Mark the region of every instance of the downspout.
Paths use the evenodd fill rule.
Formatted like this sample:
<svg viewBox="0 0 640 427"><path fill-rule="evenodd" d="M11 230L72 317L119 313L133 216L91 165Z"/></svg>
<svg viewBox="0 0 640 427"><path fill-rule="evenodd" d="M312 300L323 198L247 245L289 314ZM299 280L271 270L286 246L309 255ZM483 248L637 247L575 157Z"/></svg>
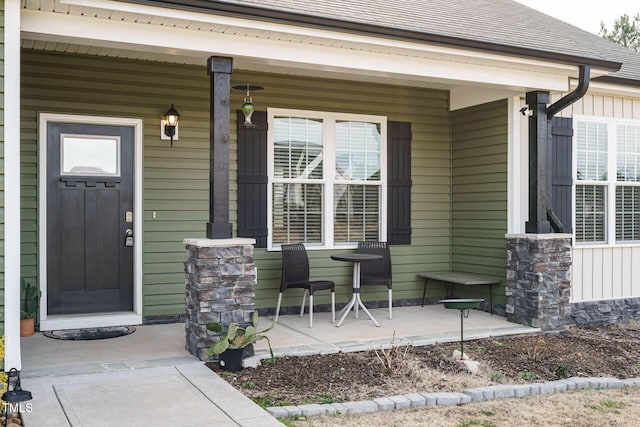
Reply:
<svg viewBox="0 0 640 427"><path fill-rule="evenodd" d="M590 65L579 65L579 80L578 85L574 91L568 94L551 105L547 109L547 119L550 121L560 111L574 103L585 95L589 87L590 75Z"/></svg>
<svg viewBox="0 0 640 427"><path fill-rule="evenodd" d="M575 90L568 94L551 105L547 109L548 128L551 129L551 121L557 113L576 102L585 95L588 89L590 80L590 65L579 65L579 78L578 85ZM555 233L565 233L565 228L551 207L547 209L547 219ZM552 147L550 143L548 147Z"/></svg>

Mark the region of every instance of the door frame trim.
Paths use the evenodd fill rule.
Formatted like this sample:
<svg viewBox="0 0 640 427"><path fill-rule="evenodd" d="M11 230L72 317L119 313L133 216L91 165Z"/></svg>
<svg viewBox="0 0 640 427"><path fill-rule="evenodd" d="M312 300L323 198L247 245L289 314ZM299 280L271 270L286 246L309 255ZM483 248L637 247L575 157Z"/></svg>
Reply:
<svg viewBox="0 0 640 427"><path fill-rule="evenodd" d="M59 122L96 125L126 126L134 128L134 227L137 236L134 248L133 307L133 312L104 313L81 315L61 315L49 316L47 312L47 304L40 304L40 330L66 329L73 328L107 326L118 326L142 323L142 249L143 245L142 174L143 144L143 119L76 115L49 113L39 113L38 157L39 161L38 206L39 282L42 293L41 301L47 301L47 195L48 191L46 179L47 163L47 123L52 122Z"/></svg>

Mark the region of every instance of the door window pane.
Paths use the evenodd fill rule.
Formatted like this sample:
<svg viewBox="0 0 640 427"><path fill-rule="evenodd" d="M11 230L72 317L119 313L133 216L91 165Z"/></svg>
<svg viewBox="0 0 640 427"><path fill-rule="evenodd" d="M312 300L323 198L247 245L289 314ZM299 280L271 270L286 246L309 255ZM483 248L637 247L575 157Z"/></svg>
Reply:
<svg viewBox="0 0 640 427"><path fill-rule="evenodd" d="M116 176L120 175L119 165L120 147L120 141L118 137L90 137L61 135L61 173L68 175L85 175Z"/></svg>

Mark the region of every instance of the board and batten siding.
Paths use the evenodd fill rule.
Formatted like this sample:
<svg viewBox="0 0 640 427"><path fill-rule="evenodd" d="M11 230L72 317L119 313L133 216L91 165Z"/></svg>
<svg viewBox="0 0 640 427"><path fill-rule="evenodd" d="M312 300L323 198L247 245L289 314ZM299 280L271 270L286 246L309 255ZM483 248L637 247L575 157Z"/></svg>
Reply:
<svg viewBox="0 0 640 427"><path fill-rule="evenodd" d="M486 104L470 107L452 112L452 270L457 271L506 278L506 247L505 234L507 230L507 188L508 104L506 99ZM495 285L493 290L496 303L504 304L504 285ZM488 298L488 292L484 289L464 290L470 296Z"/></svg>
<svg viewBox="0 0 640 427"><path fill-rule="evenodd" d="M5 141L4 126L4 47L4 28L5 16L4 12L5 8L4 0L0 0L0 92L0 182L0 272L0 335L4 335L4 243L4 210L5 206L4 199L4 145Z"/></svg>
<svg viewBox="0 0 640 427"><path fill-rule="evenodd" d="M78 55L59 54L24 49L22 71L22 239L22 275L33 279L37 277L37 121L40 112L140 118L144 121L143 196L143 315L184 313L184 238L204 237L209 207L209 80L205 67ZM449 94L442 91L293 76L233 71L231 85L258 84L266 88L252 95L257 110L265 111L267 107L302 109L378 115L385 115L391 120L412 122L412 244L392 247L394 271L394 299L421 297L422 283L415 275L420 272L447 269L450 264L451 225L450 134ZM279 285L281 262L280 252L257 249L255 255L258 277L255 302L259 308L275 307ZM331 250L309 250L312 278L325 278L337 282L337 302L346 302L351 294L351 265L330 260ZM237 148L236 115L231 113L230 158L230 219L236 231L237 205ZM170 149L168 141L160 141L160 117L172 102L180 113L179 138ZM363 298L369 300L386 300L386 290L374 288L363 292ZM245 94L241 91L231 91L231 110L239 109ZM294 290L287 293L282 306L299 306L299 297ZM317 304L329 303L329 296L319 294L316 298Z"/></svg>
<svg viewBox="0 0 640 427"><path fill-rule="evenodd" d="M572 302L581 302L634 297L640 297L640 244L626 244L609 246L573 245L572 282L571 298ZM571 117L577 115L634 120L640 121L640 98L632 98L612 95L590 90L584 97L560 113L564 117ZM553 94L552 103L566 94Z"/></svg>

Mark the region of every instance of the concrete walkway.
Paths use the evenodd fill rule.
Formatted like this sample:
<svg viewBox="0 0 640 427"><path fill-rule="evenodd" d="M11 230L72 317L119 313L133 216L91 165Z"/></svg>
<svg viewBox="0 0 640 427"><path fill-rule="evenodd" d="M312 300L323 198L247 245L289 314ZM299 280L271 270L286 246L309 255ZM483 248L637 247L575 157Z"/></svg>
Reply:
<svg viewBox="0 0 640 427"><path fill-rule="evenodd" d="M185 351L185 333L183 324L137 326L136 332L125 337L93 341L67 341L50 339L40 334L22 339L23 368L22 373L22 386L33 393L32 411L22 413L26 427L63 426L154 426L274 426L280 423ZM406 307L394 309L394 319L389 321L387 309L380 309L371 311L381 325L378 329L366 316L355 319L351 313L339 329L331 324L328 313L315 313L313 330L308 328L308 317L284 316L269 334L276 355L326 354L341 351L360 351L389 344L395 333L395 340L404 344L423 345L459 340L460 316L458 310L447 310L437 305L424 307ZM465 323L465 340L493 336L534 333L538 330L509 323L504 318L473 310ZM255 361L268 356L266 342L262 341L256 348ZM266 326L272 319L263 319Z"/></svg>

